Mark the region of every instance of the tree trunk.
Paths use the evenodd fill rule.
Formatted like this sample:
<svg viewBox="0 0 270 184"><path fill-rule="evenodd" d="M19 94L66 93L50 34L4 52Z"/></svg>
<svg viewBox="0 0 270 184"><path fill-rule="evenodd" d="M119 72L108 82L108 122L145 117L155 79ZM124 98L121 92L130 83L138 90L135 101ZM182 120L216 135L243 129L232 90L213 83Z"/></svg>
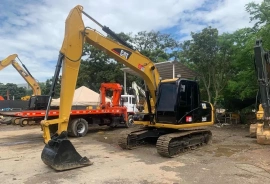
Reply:
<svg viewBox="0 0 270 184"><path fill-rule="evenodd" d="M215 108L217 101L217 97L218 99L219 94L218 90L215 90L215 95L214 104L213 104Z"/></svg>
<svg viewBox="0 0 270 184"><path fill-rule="evenodd" d="M211 93L209 87L206 88L208 97L208 102L211 103Z"/></svg>

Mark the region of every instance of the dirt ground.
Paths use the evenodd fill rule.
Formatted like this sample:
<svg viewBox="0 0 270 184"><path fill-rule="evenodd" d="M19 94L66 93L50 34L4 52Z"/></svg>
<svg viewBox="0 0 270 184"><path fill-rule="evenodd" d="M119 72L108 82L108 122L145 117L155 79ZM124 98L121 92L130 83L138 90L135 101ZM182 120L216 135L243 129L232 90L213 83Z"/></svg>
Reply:
<svg viewBox="0 0 270 184"><path fill-rule="evenodd" d="M233 125L221 127L210 127L213 134L213 143L188 152L176 158L164 158L158 155L154 145L145 145L134 150L122 150L116 143L118 137L120 132L127 129L116 129L112 130L106 127L100 128L92 128L85 137L77 138L69 138L80 154L89 158L94 164L90 166L58 173L43 163L41 159L41 153L44 146L41 130L39 126L31 126L23 127L11 125L0 125L0 173L1 183L23 183L27 184L40 183L44 184L61 183L74 183L78 184L89 183L99 183L103 184L112 183L140 183L145 184L156 183L169 183L174 184L181 183L195 183L206 184L217 183L221 184L226 183L242 184L255 183L270 183L270 145L258 145L254 139L248 137L248 125Z"/></svg>

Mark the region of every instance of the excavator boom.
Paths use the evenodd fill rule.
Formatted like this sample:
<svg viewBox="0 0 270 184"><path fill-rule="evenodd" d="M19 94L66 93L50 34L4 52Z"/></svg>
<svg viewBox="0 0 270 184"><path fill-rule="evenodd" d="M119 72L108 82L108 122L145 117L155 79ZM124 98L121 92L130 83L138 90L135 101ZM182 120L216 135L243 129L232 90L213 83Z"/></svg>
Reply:
<svg viewBox="0 0 270 184"><path fill-rule="evenodd" d="M17 54L12 54L5 59L1 61L0 62L0 70L1 70L10 65L11 63L12 65L24 79L29 85L32 88L33 92L33 96L41 95L41 91L40 87L38 83L35 79L31 74L24 64L19 59ZM15 59L18 58L22 65L22 68L19 64Z"/></svg>
<svg viewBox="0 0 270 184"><path fill-rule="evenodd" d="M59 56L57 65L54 76L54 79L50 93L50 97L49 102L47 108L45 119L40 123L43 127L43 137L46 144L41 154L41 158L45 164L49 166L58 171L67 170L90 165L92 164L89 159L85 157L81 157L69 140L67 138L67 129L72 105L72 101L76 85L81 58L84 41L84 27L81 15L82 7L78 6L71 10L66 20L64 40L63 41ZM60 72L61 67L62 65L62 75L60 96L59 117L56 119L51 120L47 120L49 110L51 101L54 94L54 88ZM56 133L51 137L50 132L49 126L54 124L58 124L58 128Z"/></svg>

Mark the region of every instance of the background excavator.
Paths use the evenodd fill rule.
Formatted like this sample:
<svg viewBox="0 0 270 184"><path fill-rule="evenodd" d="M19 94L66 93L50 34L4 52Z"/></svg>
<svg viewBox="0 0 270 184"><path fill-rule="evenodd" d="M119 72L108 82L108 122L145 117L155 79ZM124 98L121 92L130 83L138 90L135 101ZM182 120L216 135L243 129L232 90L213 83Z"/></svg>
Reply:
<svg viewBox="0 0 270 184"><path fill-rule="evenodd" d="M19 58L17 54L12 54L0 62L0 70L2 70L3 69L11 64L18 72L24 79L32 89L34 91L33 92L32 96L25 96L20 99L23 100L29 100L28 106L27 109L32 110L40 110L45 109L43 108L47 106L49 96L47 95L41 95L41 90L39 85L35 78L32 76L30 72L27 68L22 62ZM22 68L19 63L15 60L17 57L20 62L21 62L22 66Z"/></svg>
<svg viewBox="0 0 270 184"><path fill-rule="evenodd" d="M136 106L137 108L141 113L144 109L144 104L148 105L146 103L145 97L146 99L146 95L144 90L134 81L132 83L132 88L131 86L129 91L132 91L133 94L136 98ZM142 98L139 97L142 96Z"/></svg>
<svg viewBox="0 0 270 184"><path fill-rule="evenodd" d="M260 100L259 111L257 111L256 116L257 121L255 124L251 124L250 127L250 137L256 137L257 139L257 143L262 144L270 144L270 86L269 88L270 82L270 51L265 51L263 47L262 46L262 40L256 40L256 42L254 48L254 61L257 78L259 86L260 98Z"/></svg>
<svg viewBox="0 0 270 184"><path fill-rule="evenodd" d="M212 135L211 131L204 129L190 129L212 125L214 122L214 110L212 104L200 101L200 95L198 83L196 81L179 78L161 80L158 72L154 64L151 60L132 48L131 46L122 40L112 31L108 27L103 26L83 11L83 7L79 5L70 11L65 23L65 35L60 52L52 86L49 101L46 112L49 113L51 99L54 93L55 85L63 63L62 73L60 99L60 110L58 119L47 120L47 114L41 123L45 145L41 155L43 162L56 170L66 170L90 165L93 163L87 158L81 156L67 138L67 129L74 92L77 80L84 43L86 42L103 51L116 60L137 72L145 82L147 86L146 97L148 113L141 113L134 119L134 123L143 126L135 131L129 131L124 133L119 140L119 145L124 149L131 149L147 139L151 138L157 141L156 147L159 154L168 157L174 157L190 148L210 143ZM110 35L114 40L105 37L95 30L84 26L82 18L82 13L101 27L103 31ZM54 124L58 124L58 128L56 133L52 135L49 127ZM152 113L150 102L151 97L155 105L154 111Z"/></svg>
<svg viewBox="0 0 270 184"><path fill-rule="evenodd" d="M19 59L17 54L12 54L5 59L1 61L0 62L0 71L11 64L23 78L28 84L32 89L33 91L33 96L40 95L41 95L41 91L40 87L38 83L35 79L31 74L24 64L22 63L20 59ZM22 97L21 100L29 100L30 98L30 96L24 96L26 97ZM22 66L22 68L19 63L15 60L17 57L20 62L21 62Z"/></svg>

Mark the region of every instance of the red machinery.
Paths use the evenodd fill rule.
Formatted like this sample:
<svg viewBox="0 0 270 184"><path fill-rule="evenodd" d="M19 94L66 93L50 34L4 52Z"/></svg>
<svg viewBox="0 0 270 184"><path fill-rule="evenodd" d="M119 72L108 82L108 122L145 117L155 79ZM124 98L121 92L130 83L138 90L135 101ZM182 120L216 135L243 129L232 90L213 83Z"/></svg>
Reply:
<svg viewBox="0 0 270 184"><path fill-rule="evenodd" d="M101 103L100 105L103 110L103 108L114 107L120 107L120 101L121 97L122 88L120 84L118 83L102 83L100 88L101 96ZM106 96L106 92L109 90L112 90L113 92L112 100L112 104L108 103L107 104L105 100ZM121 107L122 108L127 108L125 107Z"/></svg>
<svg viewBox="0 0 270 184"><path fill-rule="evenodd" d="M71 110L70 115L69 128L69 132L71 136L85 136L88 131L88 124L109 125L107 126L115 127L118 125L122 124L127 127L132 126L133 122L133 118L134 112L128 112L126 107L121 105L120 104L121 95L122 89L121 85L117 83L102 83L100 89L101 95L100 106L96 109L92 109L90 108L78 110ZM17 112L0 112L0 115L8 116L13 117L11 121L14 124L20 124L22 127L31 122L39 123L44 118L46 113L45 110L25 110ZM59 110L50 110L48 114L48 119L53 119L59 115ZM113 91L112 102L106 102L106 93L109 89Z"/></svg>

